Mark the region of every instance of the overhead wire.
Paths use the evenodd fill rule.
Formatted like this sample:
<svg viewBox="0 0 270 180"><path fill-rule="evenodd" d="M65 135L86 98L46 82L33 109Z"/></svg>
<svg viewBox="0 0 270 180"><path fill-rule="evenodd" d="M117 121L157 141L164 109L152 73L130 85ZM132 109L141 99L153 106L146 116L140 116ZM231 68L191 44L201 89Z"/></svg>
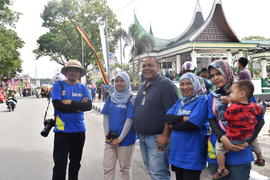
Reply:
<svg viewBox="0 0 270 180"><path fill-rule="evenodd" d="M132 0L130 1L126 4L117 10L117 12L118 12L124 9L128 6L135 1L137 0Z"/></svg>

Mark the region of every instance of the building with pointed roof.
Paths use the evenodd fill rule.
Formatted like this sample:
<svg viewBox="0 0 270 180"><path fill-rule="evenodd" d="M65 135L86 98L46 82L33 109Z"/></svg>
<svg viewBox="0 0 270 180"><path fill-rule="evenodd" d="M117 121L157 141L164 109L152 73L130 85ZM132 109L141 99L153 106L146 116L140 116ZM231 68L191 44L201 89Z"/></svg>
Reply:
<svg viewBox="0 0 270 180"><path fill-rule="evenodd" d="M243 56L243 51L251 51L254 49L258 48L258 43L244 41L240 41L230 26L225 16L222 5L221 0L214 0L210 13L206 20L204 20L199 0L197 0L196 5L191 23L184 32L177 37L172 39L161 39L154 36L151 25L148 33L140 24L136 16L134 19L134 24L137 24L142 34L146 34L150 36L154 43L154 48L149 52L135 57L130 61L136 61L132 64L139 66L141 60L148 56L154 56L160 59L161 68L163 73L166 71L171 70L176 73L180 73L182 64L187 61L192 61L195 67L201 68L206 67L213 61L217 59L227 59L230 65L233 66L233 61Z"/></svg>

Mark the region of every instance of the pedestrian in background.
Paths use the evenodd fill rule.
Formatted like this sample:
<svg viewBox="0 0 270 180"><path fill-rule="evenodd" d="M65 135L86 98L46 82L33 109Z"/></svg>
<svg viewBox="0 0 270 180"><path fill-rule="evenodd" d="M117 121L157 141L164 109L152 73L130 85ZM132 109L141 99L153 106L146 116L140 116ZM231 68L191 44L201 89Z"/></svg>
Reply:
<svg viewBox="0 0 270 180"><path fill-rule="evenodd" d="M211 91L212 87L213 86L211 82L208 78L208 73L207 68L202 68L200 72L199 73L199 78L200 76L203 80L205 85L206 91L207 96Z"/></svg>
<svg viewBox="0 0 270 180"><path fill-rule="evenodd" d="M133 157L136 138L136 134L133 128L133 114L134 106L131 99L132 97L131 91L131 87L129 75L125 72L119 72L116 76L114 85L115 89L111 96L107 100L101 112L104 116L103 115L104 126L104 130L106 138L106 142L104 152L103 166L104 172L104 180L114 180L115 178L116 163L118 161L120 168L121 176L123 180L132 180L132 161Z"/></svg>
<svg viewBox="0 0 270 180"><path fill-rule="evenodd" d="M80 62L76 60L69 60L66 66L62 68L61 73L65 75L67 79L66 81L58 81L53 85L52 94L52 101L55 111L55 124L54 133L55 131L54 139L54 143L53 156L54 162L53 175L52 180L65 180L67 164L69 158L68 177L69 180L78 180L78 175L81 165L80 163L82 155L85 139L85 134L86 128L84 122L84 111L88 111L92 109L92 104L89 91L87 87L79 82L79 79L86 74L86 70L82 67Z"/></svg>
<svg viewBox="0 0 270 180"><path fill-rule="evenodd" d="M97 88L94 82L91 82L89 87L90 87L91 94L92 100L93 101L95 101L96 97L96 94Z"/></svg>
<svg viewBox="0 0 270 180"><path fill-rule="evenodd" d="M134 127L138 134L140 142L140 148L144 164L147 171L151 177L152 180L170 180L170 174L168 162L168 145L170 133L169 125L164 123L164 116L168 109L177 101L178 97L178 92L176 87L171 80L160 75L159 72L159 61L154 57L146 57L142 64L142 73L145 80L141 85L139 89L135 100L134 117Z"/></svg>
<svg viewBox="0 0 270 180"><path fill-rule="evenodd" d="M246 67L248 63L248 59L244 57L240 57L242 58L239 58L238 63L238 68L239 72L238 76L239 80L245 80L243 79L251 80L252 78L250 71L246 68Z"/></svg>

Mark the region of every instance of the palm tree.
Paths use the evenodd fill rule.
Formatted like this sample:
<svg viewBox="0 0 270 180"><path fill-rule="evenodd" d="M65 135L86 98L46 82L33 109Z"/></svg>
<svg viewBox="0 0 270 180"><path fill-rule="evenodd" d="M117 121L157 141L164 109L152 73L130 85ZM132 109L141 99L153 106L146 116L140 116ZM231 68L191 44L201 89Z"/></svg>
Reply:
<svg viewBox="0 0 270 180"><path fill-rule="evenodd" d="M140 68L141 61L139 59L138 61L138 65L136 71L135 70L135 57L139 55L144 53L149 52L153 49L154 45L154 43L150 35L146 34L141 34L140 29L140 27L136 24L132 24L129 28L129 34L132 38L133 43L131 51L132 57L132 68L133 66L132 76L133 86L134 86L138 85L139 76L138 76Z"/></svg>
<svg viewBox="0 0 270 180"><path fill-rule="evenodd" d="M130 43L131 39L127 32L124 29L120 28L115 32L114 37L114 38L116 42L119 41L120 43L120 58L121 72L123 68L122 67L123 63L122 65L122 61L123 57L122 56L126 46L128 46ZM122 44L122 40L124 40L125 44L123 48Z"/></svg>

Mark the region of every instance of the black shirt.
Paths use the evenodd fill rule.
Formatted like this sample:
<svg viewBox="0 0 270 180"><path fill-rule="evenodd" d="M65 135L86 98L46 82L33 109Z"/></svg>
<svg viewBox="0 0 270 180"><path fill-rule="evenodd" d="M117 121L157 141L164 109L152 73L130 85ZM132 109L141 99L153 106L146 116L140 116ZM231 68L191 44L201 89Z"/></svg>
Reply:
<svg viewBox="0 0 270 180"><path fill-rule="evenodd" d="M134 127L137 132L144 135L148 135L161 134L164 128L164 121L163 117L169 108L173 106L178 99L178 92L176 87L171 80L162 76L158 75L150 86L146 87L146 81L141 85L138 91L135 101L135 106L134 110L135 114L133 124L134 122Z"/></svg>

